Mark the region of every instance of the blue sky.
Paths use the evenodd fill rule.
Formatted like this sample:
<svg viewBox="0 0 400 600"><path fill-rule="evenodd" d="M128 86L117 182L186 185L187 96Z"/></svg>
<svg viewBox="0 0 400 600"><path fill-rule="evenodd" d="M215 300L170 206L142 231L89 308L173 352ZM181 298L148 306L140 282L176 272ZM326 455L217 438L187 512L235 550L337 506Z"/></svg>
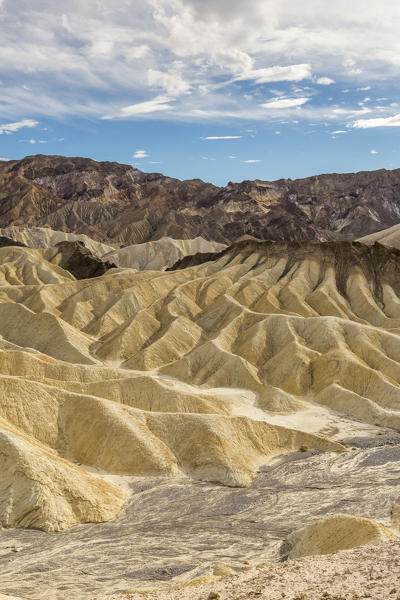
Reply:
<svg viewBox="0 0 400 600"><path fill-rule="evenodd" d="M128 163L145 171L158 171L180 178L198 177L224 186L229 180L295 178L325 172L341 172L400 167L400 3L390 0L378 2L354 0L351 5L346 1L310 0L306 3L283 0L93 0L61 2L45 0L0 0L0 158L9 159L37 153L82 156Z"/></svg>

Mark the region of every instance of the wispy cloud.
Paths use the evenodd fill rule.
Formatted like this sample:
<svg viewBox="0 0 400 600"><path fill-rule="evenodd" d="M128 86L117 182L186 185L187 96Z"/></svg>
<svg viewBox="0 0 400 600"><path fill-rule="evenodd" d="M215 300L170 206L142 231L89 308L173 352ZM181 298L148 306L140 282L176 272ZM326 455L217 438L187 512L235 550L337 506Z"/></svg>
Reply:
<svg viewBox="0 0 400 600"><path fill-rule="evenodd" d="M20 121L4 124L0 124L0 135L5 134L11 134L16 132L23 128L33 128L40 124L36 121L31 119L25 119Z"/></svg>
<svg viewBox="0 0 400 600"><path fill-rule="evenodd" d="M236 81L245 80L253 80L255 83L260 84L285 81L294 82L298 82L305 79L310 79L312 75L310 64L296 64L298 65L280 66L274 66L266 68L256 69L250 70L241 74L240 76L236 77Z"/></svg>
<svg viewBox="0 0 400 600"><path fill-rule="evenodd" d="M242 136L232 135L230 136L210 136L200 138L203 140L225 140L240 139L244 137Z"/></svg>
<svg viewBox="0 0 400 600"><path fill-rule="evenodd" d="M370 154L375 155L379 153L374 149L371 149Z"/></svg>
<svg viewBox="0 0 400 600"><path fill-rule="evenodd" d="M248 160L244 160L241 162L248 163L257 163L261 162L261 159L246 159Z"/></svg>
<svg viewBox="0 0 400 600"><path fill-rule="evenodd" d="M266 103L259 104L260 107L268 109L283 109L300 107L306 103L311 99L303 97L304 98L275 98Z"/></svg>
<svg viewBox="0 0 400 600"><path fill-rule="evenodd" d="M397 82L399 61L398 21L400 17L400 4L395 0L386 0L385 6L371 1L365 11L365 0L354 0L344 8L344 0L321 7L321 0L309 0L306 4L285 0L248 0L245 5L238 0L148 0L144 2L101 0L72 0L62 4L45 0L24 2L5 2L1 3L0 40L3 84L1 98L3 119L19 123L28 114L36 118L70 115L82 117L112 119L216 120L221 118L251 120L275 118L272 109L290 110L308 103L309 111L301 110L301 118L311 118L311 111L322 112L319 104L312 99L324 93L323 87L335 82L344 89L365 91L382 82ZM280 81L282 104L260 103L266 92L265 85ZM294 92L291 84L305 82L310 90ZM330 118L341 119L342 115L331 113ZM364 35L369 30L374 30L374 36ZM288 97L298 93L299 98Z"/></svg>
<svg viewBox="0 0 400 600"><path fill-rule="evenodd" d="M123 107L114 115L106 115L101 117L103 120L117 118L126 118L135 116L148 115L146 114L162 111L170 110L174 107L170 103L173 99L161 96L151 100Z"/></svg>

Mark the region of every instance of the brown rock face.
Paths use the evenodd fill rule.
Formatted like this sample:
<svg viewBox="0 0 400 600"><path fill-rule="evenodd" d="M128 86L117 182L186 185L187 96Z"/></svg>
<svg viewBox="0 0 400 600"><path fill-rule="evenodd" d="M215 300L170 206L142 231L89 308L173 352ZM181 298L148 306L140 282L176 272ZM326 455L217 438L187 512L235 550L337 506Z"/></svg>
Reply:
<svg viewBox="0 0 400 600"><path fill-rule="evenodd" d="M56 244L57 253L56 258L57 264L71 273L78 279L84 279L101 276L111 268L117 267L114 263L102 260L94 255L84 246L83 242L71 242L66 241Z"/></svg>
<svg viewBox="0 0 400 600"><path fill-rule="evenodd" d="M25 244L22 243L14 240L10 238L4 236L0 236L0 247L13 246L25 247Z"/></svg>
<svg viewBox="0 0 400 600"><path fill-rule="evenodd" d="M193 238L198 236L224 243L231 243L245 235L277 241L324 241L336 239L353 239L397 224L400 219L400 170L322 175L299 180L281 180L270 182L257 180L232 183L220 188L200 180L181 181L155 173L149 174L141 172L128 165L106 162L99 163L89 159L40 155L0 164L0 228L12 225L47 226L53 229L86 234L95 239L125 245L160 239L165 236L181 239Z"/></svg>

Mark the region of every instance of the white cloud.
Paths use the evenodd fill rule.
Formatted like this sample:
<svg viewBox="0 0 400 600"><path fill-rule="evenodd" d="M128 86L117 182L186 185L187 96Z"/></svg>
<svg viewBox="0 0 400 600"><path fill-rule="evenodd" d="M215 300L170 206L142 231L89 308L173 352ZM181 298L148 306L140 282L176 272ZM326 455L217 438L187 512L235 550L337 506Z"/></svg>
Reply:
<svg viewBox="0 0 400 600"><path fill-rule="evenodd" d="M379 153L376 151L377 150L372 149L371 148L370 154L375 155Z"/></svg>
<svg viewBox="0 0 400 600"><path fill-rule="evenodd" d="M228 158L231 159L235 159L238 158L234 155L228 155Z"/></svg>
<svg viewBox="0 0 400 600"><path fill-rule="evenodd" d="M240 139L244 137L242 136L238 136L235 135L231 136L213 136L203 137L200 139L205 140L225 140Z"/></svg>
<svg viewBox="0 0 400 600"><path fill-rule="evenodd" d="M371 85L367 85L367 86L357 88L357 91L367 91L371 90Z"/></svg>
<svg viewBox="0 0 400 600"><path fill-rule="evenodd" d="M303 105L311 99L306 98L277 98L273 99L266 103L258 105L263 108L272 109L282 109L299 107Z"/></svg>
<svg viewBox="0 0 400 600"><path fill-rule="evenodd" d="M84 48L84 52L86 52L89 56L93 58L100 57L107 57L111 55L113 51L114 47L114 41L111 39L94 39L88 46Z"/></svg>
<svg viewBox="0 0 400 600"><path fill-rule="evenodd" d="M123 49L123 55L128 61L135 60L142 58L144 58L149 52L149 47L146 45L138 45L140 46L136 46L128 47Z"/></svg>
<svg viewBox="0 0 400 600"><path fill-rule="evenodd" d="M400 113L390 117L386 117L367 119L362 119L355 121L352 125L352 127L366 129L364 128L387 127L400 127Z"/></svg>
<svg viewBox="0 0 400 600"><path fill-rule="evenodd" d="M241 162L248 163L258 163L262 161L259 159L247 159L249 160L245 160Z"/></svg>
<svg viewBox="0 0 400 600"><path fill-rule="evenodd" d="M347 71L349 75L359 75L362 73L362 69L356 66L356 62L353 58L349 58L345 60L344 59L343 65Z"/></svg>
<svg viewBox="0 0 400 600"><path fill-rule="evenodd" d="M174 100L165 96L161 96L152 100L130 105L123 107L114 115L105 115L101 117L102 119L123 118L127 118L131 117L144 115L155 112L171 110L174 107L169 103Z"/></svg>
<svg viewBox="0 0 400 600"><path fill-rule="evenodd" d="M189 83L184 80L181 74L177 69L169 72L164 72L157 70L149 69L148 74L148 82L151 87L159 87L169 94L175 96L175 95L186 94L190 92L191 86Z"/></svg>
<svg viewBox="0 0 400 600"><path fill-rule="evenodd" d="M310 79L312 75L311 70L311 64L296 64L298 65L282 66L275 66L247 71L240 75L236 80L252 80L259 84L284 81L297 82L306 79Z"/></svg>
<svg viewBox="0 0 400 600"><path fill-rule="evenodd" d="M397 83L400 64L400 40L398 34L400 4L395 0L386 0L382 4L372 0L338 0L321 8L321 0L309 0L306 4L287 0L247 0L246 4L238 0L148 0L144 2L103 0L71 0L67 3L55 3L50 0L4 2L0 2L0 51L3 81L1 98L3 119L18 122L26 115L53 117L69 115L92 118L152 118L170 120L267 119L268 115L258 105L265 90L258 87L273 82L298 82L309 79L313 86L335 81L345 89L369 89L371 81ZM308 110L301 111L301 118L313 119L312 112L323 112L310 104ZM312 78L312 73L323 73L322 77ZM289 94L286 84L282 93ZM309 94L291 91L301 96Z"/></svg>
<svg viewBox="0 0 400 600"><path fill-rule="evenodd" d="M146 158L149 156L146 150L138 150L133 154L133 158L139 159Z"/></svg>
<svg viewBox="0 0 400 600"><path fill-rule="evenodd" d="M328 86L334 83L336 81L328 77L319 77L316 81L317 84L321 85Z"/></svg>
<svg viewBox="0 0 400 600"><path fill-rule="evenodd" d="M364 107L360 109L346 108L335 108L331 110L332 113L337 116L349 117L363 114L370 113L372 109L365 107Z"/></svg>
<svg viewBox="0 0 400 600"><path fill-rule="evenodd" d="M7 162L13 159L7 158L0 158L0 161L3 162Z"/></svg>
<svg viewBox="0 0 400 600"><path fill-rule="evenodd" d="M342 130L338 130L330 132L332 135L342 134L344 134L348 133L348 131Z"/></svg>
<svg viewBox="0 0 400 600"><path fill-rule="evenodd" d="M16 122L4 124L0 124L0 134L10 134L18 131L23 128L33 128L40 124L36 121L31 119L24 119L24 120Z"/></svg>

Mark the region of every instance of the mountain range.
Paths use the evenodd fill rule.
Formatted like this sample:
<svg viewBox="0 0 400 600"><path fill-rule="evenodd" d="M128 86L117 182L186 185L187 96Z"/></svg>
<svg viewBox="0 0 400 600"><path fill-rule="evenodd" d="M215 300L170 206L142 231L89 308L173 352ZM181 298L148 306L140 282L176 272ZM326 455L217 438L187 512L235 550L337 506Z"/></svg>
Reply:
<svg viewBox="0 0 400 600"><path fill-rule="evenodd" d="M0 591L35 600L59 596L85 600L138 587L147 589L212 581L252 566L384 542L398 549L400 524L400 170L314 176L303 180L247 181L220 188L199 180L181 181L158 174L146 174L129 166L77 158L38 156L0 163L0 560Z"/></svg>
<svg viewBox="0 0 400 600"><path fill-rule="evenodd" d="M89 159L36 155L16 161L0 162L0 227L18 226L29 227L36 226L87 235L95 240L118 246L123 246L158 240L166 236L177 239L192 239L200 236L214 242L229 244L245 236L278 241L318 241L355 239L398 224L400 217L400 169L391 171L383 170L350 174L326 174L298 180L283 179L271 182L258 180L235 183L230 182L224 187L218 187L197 179L182 181L156 173L144 173L130 166L111 162L99 162Z"/></svg>

